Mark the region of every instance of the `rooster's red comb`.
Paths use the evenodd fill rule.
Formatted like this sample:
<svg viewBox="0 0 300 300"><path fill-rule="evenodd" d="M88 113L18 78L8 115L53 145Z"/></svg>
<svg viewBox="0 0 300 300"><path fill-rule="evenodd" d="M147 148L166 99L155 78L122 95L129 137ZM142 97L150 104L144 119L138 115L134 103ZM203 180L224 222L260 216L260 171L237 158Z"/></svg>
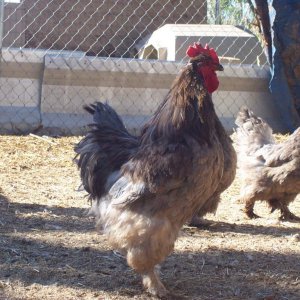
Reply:
<svg viewBox="0 0 300 300"><path fill-rule="evenodd" d="M204 48L202 47L200 43L194 43L194 45L189 46L186 52L186 55L187 53L188 57L193 58L203 53L204 53L211 56L211 57L215 63L219 63L219 59L217 54L213 48L209 48L208 44L206 44Z"/></svg>

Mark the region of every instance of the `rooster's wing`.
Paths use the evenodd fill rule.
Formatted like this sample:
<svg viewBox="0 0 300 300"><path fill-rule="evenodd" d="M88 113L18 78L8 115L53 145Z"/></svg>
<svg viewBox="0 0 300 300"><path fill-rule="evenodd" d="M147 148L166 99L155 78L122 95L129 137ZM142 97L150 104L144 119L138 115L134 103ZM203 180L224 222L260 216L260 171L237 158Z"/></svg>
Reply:
<svg viewBox="0 0 300 300"><path fill-rule="evenodd" d="M140 149L132 159L123 166L123 176L119 178L111 188L109 192L113 200L113 204L123 205L127 206L137 201L147 199L152 199L160 195L165 195L183 187L187 182L197 174L197 182L199 186L204 185L211 180L210 175L211 169L207 168L212 157L209 151L209 147L205 145L200 145L192 139L174 143L160 143L157 145L150 145L145 148Z"/></svg>

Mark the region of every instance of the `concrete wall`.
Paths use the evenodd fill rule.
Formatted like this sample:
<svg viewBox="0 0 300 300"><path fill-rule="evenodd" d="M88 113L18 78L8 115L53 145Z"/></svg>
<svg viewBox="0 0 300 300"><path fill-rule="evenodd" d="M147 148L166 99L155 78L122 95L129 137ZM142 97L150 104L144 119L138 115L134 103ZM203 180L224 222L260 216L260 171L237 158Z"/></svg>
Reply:
<svg viewBox="0 0 300 300"><path fill-rule="evenodd" d="M83 112L82 105L99 100L109 102L122 117L129 130L133 132L137 132L144 121L153 113L166 94L171 84L182 65L171 62L123 59L84 57L79 52L78 57L64 57L50 54L45 56L27 51L13 53L4 49L3 54L4 62L1 69L0 94L0 123L2 132L27 132L42 125L60 134L76 134L84 132L84 126L91 122L91 117ZM259 115L266 119L276 131L285 130L279 121L278 114L268 91L269 74L267 70L245 65L241 67L236 66L226 67L224 72L219 72L220 83L219 91L213 94L213 99L219 116L228 131L232 130L236 114L242 105L246 105Z"/></svg>
<svg viewBox="0 0 300 300"><path fill-rule="evenodd" d="M122 0L100 0L96 1L84 0L58 0L54 1L44 0L22 0L21 5L11 4L5 4L5 17L12 16L5 22L4 35L11 31L4 40L4 46L22 46L28 48L34 48L87 51L101 56L132 57L135 53L134 47L137 42L164 24L169 23L189 23L193 24L206 23L206 0L196 0L191 4L191 0L162 0L158 1ZM15 32L22 32L20 39L14 42Z"/></svg>

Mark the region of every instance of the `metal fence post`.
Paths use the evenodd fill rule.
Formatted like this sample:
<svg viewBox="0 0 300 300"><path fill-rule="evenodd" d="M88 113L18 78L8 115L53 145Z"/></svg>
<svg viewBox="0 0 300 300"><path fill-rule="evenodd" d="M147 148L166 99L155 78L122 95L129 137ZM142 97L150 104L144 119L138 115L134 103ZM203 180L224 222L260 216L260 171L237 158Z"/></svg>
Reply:
<svg viewBox="0 0 300 300"><path fill-rule="evenodd" d="M4 0L0 0L0 76L1 74L1 70L2 54L2 47L4 24Z"/></svg>

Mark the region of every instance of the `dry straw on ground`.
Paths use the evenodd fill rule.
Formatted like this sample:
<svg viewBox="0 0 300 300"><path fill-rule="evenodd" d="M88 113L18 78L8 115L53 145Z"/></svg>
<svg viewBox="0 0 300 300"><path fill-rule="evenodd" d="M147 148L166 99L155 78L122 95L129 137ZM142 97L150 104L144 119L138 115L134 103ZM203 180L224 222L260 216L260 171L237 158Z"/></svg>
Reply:
<svg viewBox="0 0 300 300"><path fill-rule="evenodd" d="M73 145L80 137L39 139L34 136L0 136L0 184L1 188L0 211L0 299L152 299L142 289L140 278L126 264L124 260L109 249L105 237L95 232L93 219L84 214L89 205L83 193L76 191L80 183L77 170L72 161L73 155ZM247 220L241 210L242 206L236 200L239 190L238 176L231 188L222 195L222 201L216 215L209 215L208 219L212 221L211 225L202 230L186 227L177 242L174 252L161 267L162 277L167 286L175 293L183 295L188 299L300 299L300 224L288 222L282 223L277 221L278 214L270 214L264 202L258 205L259 213L263 218L256 220ZM291 205L291 210L300 216L300 198ZM286 137L278 136L281 140Z"/></svg>

